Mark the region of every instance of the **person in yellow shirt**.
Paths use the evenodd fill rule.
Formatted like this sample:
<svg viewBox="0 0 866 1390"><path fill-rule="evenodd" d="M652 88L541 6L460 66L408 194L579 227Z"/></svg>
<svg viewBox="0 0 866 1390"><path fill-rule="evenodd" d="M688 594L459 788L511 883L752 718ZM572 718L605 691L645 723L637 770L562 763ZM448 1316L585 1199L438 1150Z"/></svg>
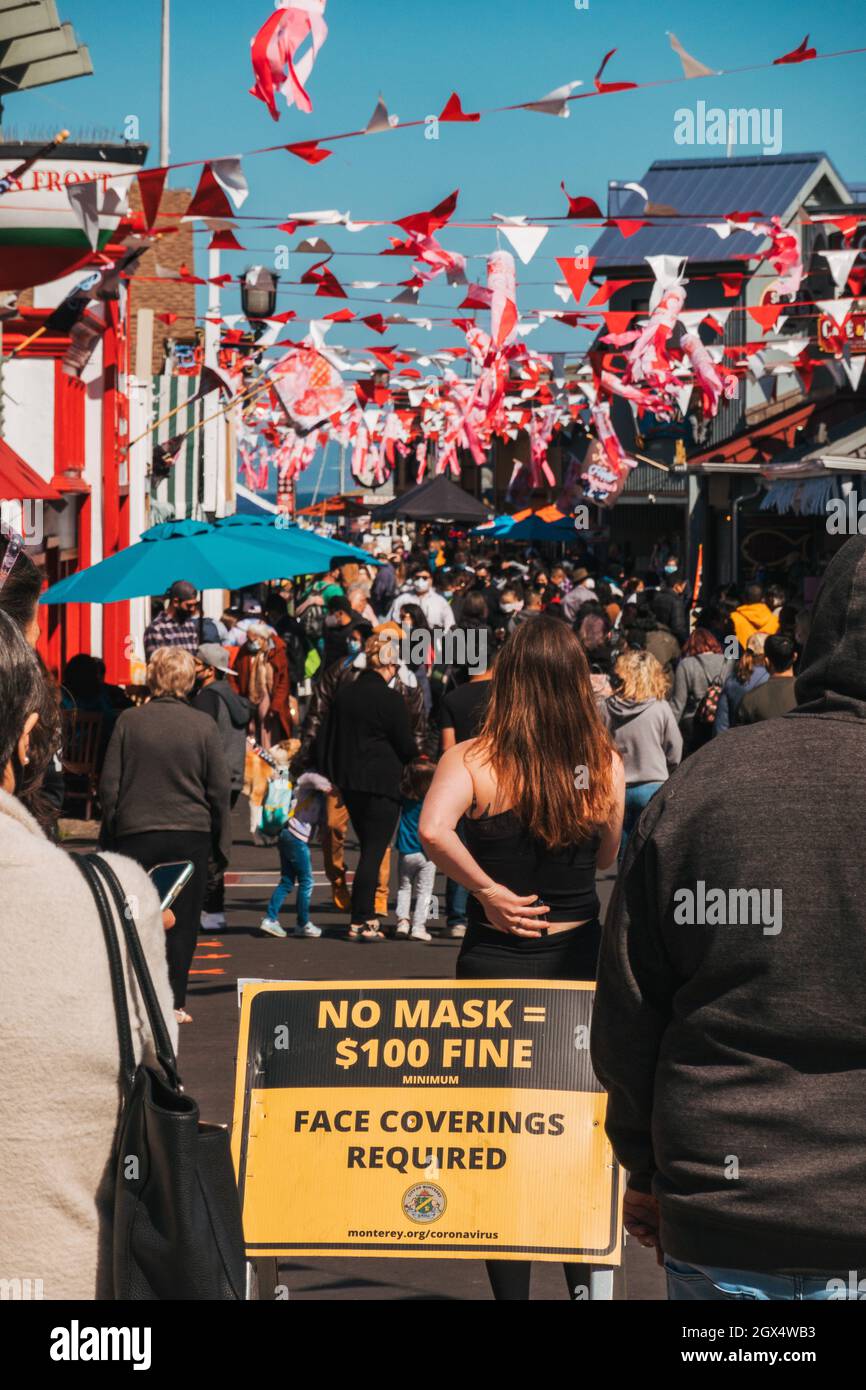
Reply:
<svg viewBox="0 0 866 1390"><path fill-rule="evenodd" d="M744 601L731 615L736 637L743 650L750 637L758 632L768 636L777 633L779 625L778 614L772 611L764 600L764 590L760 584L750 583L745 590Z"/></svg>

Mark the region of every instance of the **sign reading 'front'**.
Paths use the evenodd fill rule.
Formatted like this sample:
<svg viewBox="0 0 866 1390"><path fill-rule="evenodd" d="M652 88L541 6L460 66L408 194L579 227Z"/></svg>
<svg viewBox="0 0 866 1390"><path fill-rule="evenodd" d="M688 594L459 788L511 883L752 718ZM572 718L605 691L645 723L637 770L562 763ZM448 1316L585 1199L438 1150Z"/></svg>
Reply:
<svg viewBox="0 0 866 1390"><path fill-rule="evenodd" d="M621 1240L620 1174L604 1132L605 1097L591 1067L588 1045L593 986L579 983L530 984L501 981L253 984L243 991L233 1141L248 1255L361 1255L528 1258L617 1264Z"/></svg>

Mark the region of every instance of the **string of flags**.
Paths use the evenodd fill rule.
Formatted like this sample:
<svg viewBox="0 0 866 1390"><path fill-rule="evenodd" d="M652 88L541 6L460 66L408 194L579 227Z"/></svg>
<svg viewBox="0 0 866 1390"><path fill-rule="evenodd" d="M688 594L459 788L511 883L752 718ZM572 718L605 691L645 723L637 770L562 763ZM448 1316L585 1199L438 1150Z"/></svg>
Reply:
<svg viewBox="0 0 866 1390"><path fill-rule="evenodd" d="M359 290L383 288L383 280L343 283L332 266L332 247L312 235L307 252L315 258L296 283L314 299L338 300L341 307L310 321L302 341L278 338L298 316L292 309L272 316L258 346L281 354L253 384L246 379L241 329L221 315L223 353L219 380L202 378L198 395L219 397L221 410L234 414L245 479L255 488L276 465L280 497L332 439L348 450L353 476L363 487L381 486L400 458L413 460L419 482L426 472L460 474L462 458L486 464L494 440L529 435L529 458L515 463L509 491L513 503L524 504L538 485L556 485L547 457L554 436L588 435L589 449L567 467L557 505L568 512L580 496L599 505L613 506L638 459L623 446L614 421L614 400L626 400L635 416L670 423L693 409L708 420L738 395L745 377L758 381L795 372L806 386L819 363L810 357L808 335L780 332L788 319L813 309L829 320L827 368L857 386L865 359L850 360L845 327L866 278L853 239L861 220L853 214L824 219L842 233L843 247L822 252L836 295L814 300L799 298L805 274L798 230L753 209L684 216L674 208L656 206L639 183L621 186L643 202L638 214L606 218L595 199L560 185L565 207L555 217L494 213L485 222L457 223L458 189L430 208L397 219L357 220L337 209L291 212L274 224L241 212L250 193L240 154L139 171L141 215L122 224L137 256L172 228L159 209L169 169L200 166L198 182L182 218L206 226L213 250L241 251L239 220L273 226L287 234L335 226L353 235L375 227L394 227L379 255L408 260L411 269L384 312L358 314L349 306ZM554 257L562 280L552 286L564 308L519 309L516 259L529 266L556 222L617 227L624 239L659 223L708 226L722 241L735 232L752 234L756 248L741 260L765 267L769 285L761 302L688 309L686 256L647 256L651 292L646 313L609 307L619 292L638 282L634 277L595 282L593 257ZM717 70L687 50L673 33L667 35L682 76L640 82L616 77L616 47L603 54L589 87L572 80L530 101L484 110L468 110L459 91L452 91L438 116L401 120L380 94L363 128L250 151L250 155L284 151L312 166L327 162L335 142L436 123L474 126L492 114L523 110L560 119L569 118L576 102L657 86L844 56L843 52L819 54L807 35L797 47L746 69ZM328 36L324 0L280 0L251 40L252 94L278 122L281 102L303 114L313 113L313 75ZM381 340L391 325L433 326L430 317L405 315L391 305L414 306L433 282L462 288L463 298L447 319L462 336L461 344L425 354L385 343L353 351L328 342L336 324L362 323ZM113 182L130 175L118 174L68 187L69 206L94 252L98 244L101 217L123 215L125 199ZM468 257L443 245L440 233L467 225L496 229L497 249L488 255L483 283L468 280ZM548 320L603 333L568 366L565 353L533 351L525 340ZM747 314L761 332L761 341L732 345L723 341L730 314ZM747 265L718 276L724 299L739 300L747 274ZM186 271L158 268L156 277L203 286L207 281ZM170 467L184 436L160 446L159 467ZM706 343L698 331L702 325L720 341ZM1 196L16 197L14 183Z"/></svg>

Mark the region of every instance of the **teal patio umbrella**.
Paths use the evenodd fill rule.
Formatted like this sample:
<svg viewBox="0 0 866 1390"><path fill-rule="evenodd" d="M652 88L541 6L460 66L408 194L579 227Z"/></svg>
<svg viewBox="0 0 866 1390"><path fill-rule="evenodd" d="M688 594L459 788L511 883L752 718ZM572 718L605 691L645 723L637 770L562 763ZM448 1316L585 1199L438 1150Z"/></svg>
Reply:
<svg viewBox="0 0 866 1390"><path fill-rule="evenodd" d="M317 553L324 557L326 567L333 558L348 558L365 563L380 564L381 562L359 547L337 539L331 539L304 528L275 514L234 514L215 521L215 529L233 533L250 532L265 544L274 544L288 550L297 543L316 548Z"/></svg>
<svg viewBox="0 0 866 1390"><path fill-rule="evenodd" d="M174 581L184 579L201 589L237 589L269 580L325 572L331 554L340 553L332 547L308 543L306 534L297 527L297 534L284 534L279 546L255 528L213 526L203 522L185 520L153 526L140 541L94 565L55 584L42 595L41 604L82 603L108 603L165 593Z"/></svg>

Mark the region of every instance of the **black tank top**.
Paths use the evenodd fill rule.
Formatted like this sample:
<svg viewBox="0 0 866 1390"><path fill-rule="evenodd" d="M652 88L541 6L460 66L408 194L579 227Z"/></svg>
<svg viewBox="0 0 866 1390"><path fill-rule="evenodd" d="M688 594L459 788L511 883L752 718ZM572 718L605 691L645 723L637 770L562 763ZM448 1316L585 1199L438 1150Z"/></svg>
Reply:
<svg viewBox="0 0 866 1390"><path fill-rule="evenodd" d="M599 913L599 902L595 888L596 859L600 841L598 834L572 845L552 850L530 835L520 823L514 811L509 811L478 817L465 816L462 822L464 842L479 866L495 881L521 896L535 894L551 907L544 922L579 922L594 919ZM469 897L468 921L478 927L486 923L484 909L474 896Z"/></svg>

